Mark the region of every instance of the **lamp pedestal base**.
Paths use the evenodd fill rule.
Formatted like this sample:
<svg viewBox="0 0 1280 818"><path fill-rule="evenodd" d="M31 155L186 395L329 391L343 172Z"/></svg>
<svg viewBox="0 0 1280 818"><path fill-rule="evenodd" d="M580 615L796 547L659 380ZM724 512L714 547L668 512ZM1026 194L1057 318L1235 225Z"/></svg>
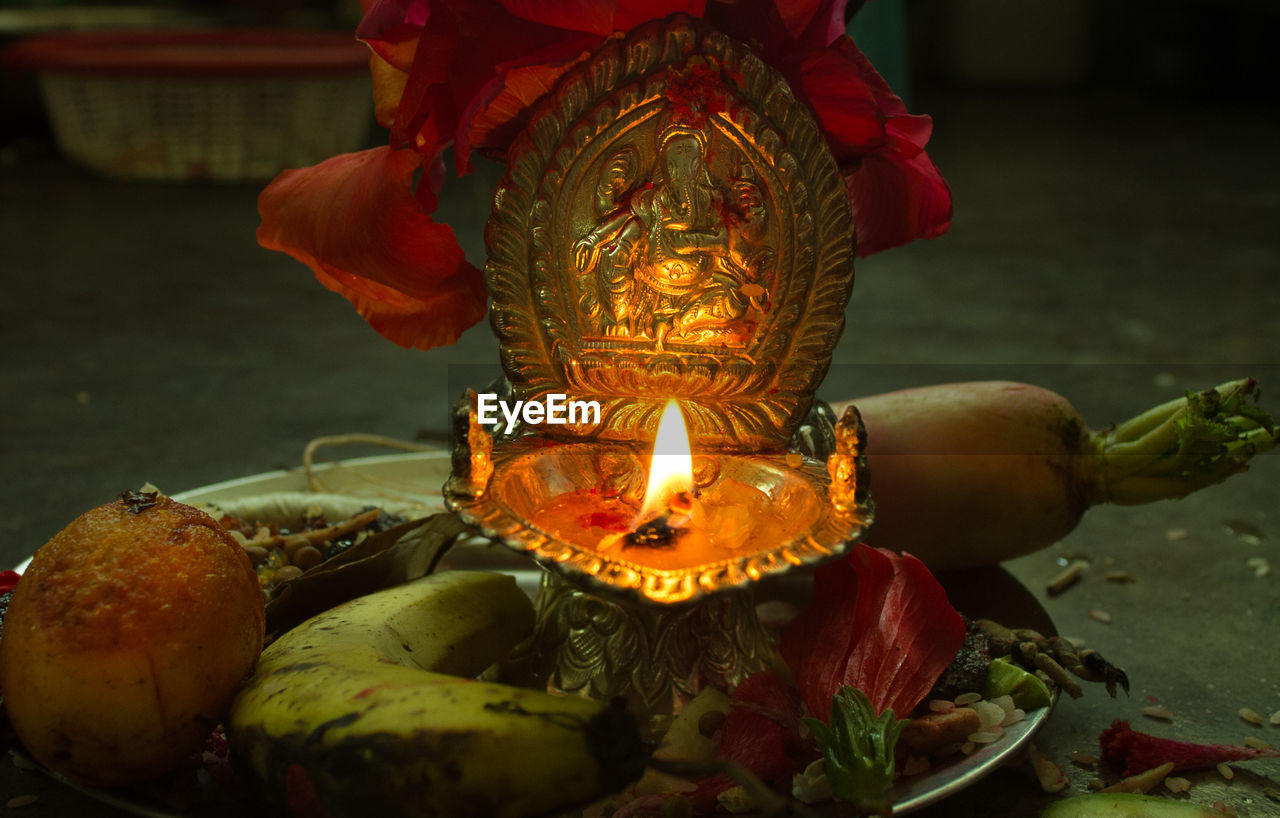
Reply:
<svg viewBox="0 0 1280 818"><path fill-rule="evenodd" d="M702 688L709 685L728 691L756 671L783 666L772 640L758 619L751 590L724 591L687 605L658 605L642 602L623 602L586 592L560 576L546 572L536 602L537 618L534 633L519 647L503 670L504 678L516 684L552 689L602 700L623 697L653 739L661 735L671 716Z"/></svg>

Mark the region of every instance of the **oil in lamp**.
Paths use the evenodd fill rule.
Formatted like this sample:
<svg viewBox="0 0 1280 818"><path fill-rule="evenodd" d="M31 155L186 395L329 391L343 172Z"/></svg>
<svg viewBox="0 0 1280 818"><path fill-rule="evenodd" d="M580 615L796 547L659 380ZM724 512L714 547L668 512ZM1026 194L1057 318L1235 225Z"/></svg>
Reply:
<svg viewBox="0 0 1280 818"><path fill-rule="evenodd" d="M662 718L707 683L728 687L778 660L756 616L751 590L767 578L836 557L862 536L872 522L860 420L853 410L838 422L813 399L841 330L853 278L854 232L845 187L819 128L779 74L743 45L691 19L678 16L617 35L567 73L541 103L511 148L486 233L491 322L499 338L507 397L530 402L561 394L599 406L561 425L528 425L508 435L480 425L473 391L457 405L453 473L444 491L448 507L495 541L527 554L547 570L537 602L538 626L511 669L521 680L594 697L626 696L637 711Z"/></svg>

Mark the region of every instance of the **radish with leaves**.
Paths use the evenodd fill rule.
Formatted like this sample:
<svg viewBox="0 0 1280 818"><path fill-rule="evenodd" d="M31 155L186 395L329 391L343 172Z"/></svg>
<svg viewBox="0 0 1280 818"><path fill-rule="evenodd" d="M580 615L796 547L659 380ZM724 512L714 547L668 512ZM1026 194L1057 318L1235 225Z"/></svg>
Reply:
<svg viewBox="0 0 1280 818"><path fill-rule="evenodd" d="M1257 382L1248 378L1169 401L1119 425L1092 431L1067 399L1047 389L1016 382L969 382L910 389L833 405L837 415L852 404L859 409L867 428L867 449L876 519L869 540L878 546L914 554L934 570L995 563L1045 548L1071 533L1088 507L1106 502L1136 504L1180 497L1246 469L1250 457L1275 445L1277 432L1268 415L1257 406Z"/></svg>

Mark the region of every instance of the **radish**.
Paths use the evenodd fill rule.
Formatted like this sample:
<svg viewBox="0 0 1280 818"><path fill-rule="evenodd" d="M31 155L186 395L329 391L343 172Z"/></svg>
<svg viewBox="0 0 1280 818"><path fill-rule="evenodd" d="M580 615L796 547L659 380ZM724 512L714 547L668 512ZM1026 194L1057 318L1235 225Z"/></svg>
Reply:
<svg viewBox="0 0 1280 818"><path fill-rule="evenodd" d="M970 382L914 388L833 405L837 415L856 404L867 428L867 451L876 519L868 540L878 546L912 553L934 570L994 563L1030 553L1055 543L1073 530L1088 507L1101 503L1137 504L1182 496L1246 469L1249 457L1276 444L1276 430L1267 414L1256 407L1257 383L1249 378L1167 402L1115 427L1093 432L1065 397L1040 387L1014 382Z"/></svg>

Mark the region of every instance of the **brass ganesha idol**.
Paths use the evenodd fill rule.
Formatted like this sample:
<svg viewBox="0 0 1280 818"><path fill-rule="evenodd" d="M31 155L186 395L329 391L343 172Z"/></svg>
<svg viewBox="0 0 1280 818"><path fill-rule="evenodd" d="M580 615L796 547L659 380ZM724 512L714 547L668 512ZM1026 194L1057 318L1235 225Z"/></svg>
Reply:
<svg viewBox="0 0 1280 818"><path fill-rule="evenodd" d="M491 321L501 343L503 366L518 399L536 400L552 392L594 398L603 405L599 422L559 427L544 433L564 438L627 441L651 441L662 404L670 397L682 402L695 450L779 450L805 417L841 330L853 278L854 236L845 187L816 122L779 76L743 45L679 18L615 38L561 79L509 151L509 175L499 187L487 233L486 285L492 297Z"/></svg>
<svg viewBox="0 0 1280 818"><path fill-rule="evenodd" d="M813 400L841 331L853 279L854 233L846 190L819 128L779 75L742 44L680 15L614 37L567 72L539 105L508 153L508 174L497 189L487 232L486 280L509 398L542 402L550 395L596 401L601 409L568 423L496 433L478 423L474 393L456 409L454 472L444 491L448 506L492 539L526 552L561 578L545 584L530 663L553 666L552 687L640 697L651 711L709 678L730 682L769 662L770 650L745 594L719 592L746 589L763 578L833 558L862 536L872 520L860 421L854 412L839 424ZM661 411L672 398L681 408L692 450L696 520L686 537L636 537L639 507ZM705 632L717 620L733 649L709 651Z"/></svg>

